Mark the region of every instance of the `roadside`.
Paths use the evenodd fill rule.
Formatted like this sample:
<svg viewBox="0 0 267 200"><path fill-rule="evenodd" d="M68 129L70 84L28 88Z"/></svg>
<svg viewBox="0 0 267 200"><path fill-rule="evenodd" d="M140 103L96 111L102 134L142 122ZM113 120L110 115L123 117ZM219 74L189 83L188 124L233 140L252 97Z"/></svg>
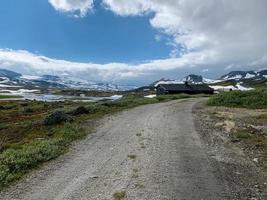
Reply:
<svg viewBox="0 0 267 200"><path fill-rule="evenodd" d="M234 199L267 199L267 143L266 132L267 122L266 118L267 110L265 109L257 109L257 110L241 108L214 107L206 106L206 102L202 102L195 105L194 110L195 120L196 126L203 142L206 144L206 148L211 162L214 167L217 168L216 174L222 178L224 182L228 183L227 191L234 196Z"/></svg>

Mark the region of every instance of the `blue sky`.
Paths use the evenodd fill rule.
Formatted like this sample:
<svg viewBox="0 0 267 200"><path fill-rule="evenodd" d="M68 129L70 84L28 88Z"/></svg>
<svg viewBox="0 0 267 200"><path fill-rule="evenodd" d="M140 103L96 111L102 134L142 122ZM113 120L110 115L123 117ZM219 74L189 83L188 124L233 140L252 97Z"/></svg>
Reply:
<svg viewBox="0 0 267 200"><path fill-rule="evenodd" d="M256 2L249 0L237 0L233 1L223 0L170 0L166 1L150 0L133 0L129 1L123 0L2 0L0 4L0 68L5 68L29 75L52 74L59 75L66 74L90 81L101 82L110 82L120 84L142 85L147 84L161 78L181 79L186 75L192 73L199 74L209 78L216 78L232 70L254 70L267 69L267 42L265 38L267 34L267 28L266 24L267 14L266 10L267 0L260 0Z"/></svg>
<svg viewBox="0 0 267 200"><path fill-rule="evenodd" d="M1 26L0 35L0 42L1 48L22 49L32 52L36 52L53 58L64 59L72 61L86 62L90 61L99 63L118 62L137 63L144 60L150 60L169 57L171 48L166 42L166 38L160 41L156 41L155 37L161 33L149 25L149 16L139 17L141 16L123 17L117 16L112 12L102 8L97 2L93 11L83 18L78 18L55 11L51 5L45 0L6 0L1 2L0 13L0 22Z"/></svg>

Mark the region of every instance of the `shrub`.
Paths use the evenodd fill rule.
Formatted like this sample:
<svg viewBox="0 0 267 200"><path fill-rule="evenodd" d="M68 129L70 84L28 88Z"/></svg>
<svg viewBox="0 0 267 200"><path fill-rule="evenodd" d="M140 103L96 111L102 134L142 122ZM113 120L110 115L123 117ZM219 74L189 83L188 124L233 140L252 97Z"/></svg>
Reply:
<svg viewBox="0 0 267 200"><path fill-rule="evenodd" d="M38 164L52 159L58 156L64 150L58 144L61 140L44 140L42 141L36 141L30 144L24 145L19 149L9 149L3 152L0 156L0 186L3 186L18 179L21 175L25 173L30 169L35 168Z"/></svg>
<svg viewBox="0 0 267 200"><path fill-rule="evenodd" d="M126 193L125 191L117 191L119 192L115 192L113 195L114 199L119 200L123 199L124 197L125 199Z"/></svg>
<svg viewBox="0 0 267 200"><path fill-rule="evenodd" d="M35 111L30 107L24 107L23 110L24 113L33 113Z"/></svg>
<svg viewBox="0 0 267 200"><path fill-rule="evenodd" d="M263 89L257 89L259 90L245 91L237 91L225 92L217 94L211 97L208 101L208 105L217 106L239 107L250 108L267 108L267 90Z"/></svg>
<svg viewBox="0 0 267 200"><path fill-rule="evenodd" d="M83 106L81 106L67 113L74 116L79 115L85 114L89 114L89 110Z"/></svg>
<svg viewBox="0 0 267 200"><path fill-rule="evenodd" d="M44 119L44 124L47 125L54 125L59 124L65 122L72 122L73 120L70 116L61 111L57 111L53 113L48 116Z"/></svg>

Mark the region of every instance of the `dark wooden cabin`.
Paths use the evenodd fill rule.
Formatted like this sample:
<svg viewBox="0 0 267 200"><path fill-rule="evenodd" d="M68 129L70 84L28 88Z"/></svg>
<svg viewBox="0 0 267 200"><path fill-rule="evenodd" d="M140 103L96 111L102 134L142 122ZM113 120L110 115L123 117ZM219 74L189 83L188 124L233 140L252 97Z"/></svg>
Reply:
<svg viewBox="0 0 267 200"><path fill-rule="evenodd" d="M156 91L157 95L176 94L184 93L189 94L214 94L214 89L205 84L189 84L186 82L183 84L160 84L156 86Z"/></svg>

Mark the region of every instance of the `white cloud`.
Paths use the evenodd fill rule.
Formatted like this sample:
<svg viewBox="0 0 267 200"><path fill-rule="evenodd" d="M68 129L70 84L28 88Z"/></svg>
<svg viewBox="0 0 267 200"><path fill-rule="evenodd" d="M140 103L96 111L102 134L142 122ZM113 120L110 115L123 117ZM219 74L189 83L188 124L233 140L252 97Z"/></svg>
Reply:
<svg viewBox="0 0 267 200"><path fill-rule="evenodd" d="M200 55L206 57L206 53L214 55L213 59L217 64L213 67L233 64L242 66L246 66L256 64L267 65L266 56L267 58L267 40L263 39L267 36L267 28L266 24L267 14L266 10L267 6L267 0L261 0L254 1L248 0L236 0L232 1L224 0L163 0L133 0L129 1L119 0L103 0L104 4L111 10L117 14L122 16L135 15L143 15L149 12L155 13L150 20L151 26L173 37L173 42L187 49L183 52L183 56L189 57L197 52ZM176 55L177 49L174 49L171 55Z"/></svg>
<svg viewBox="0 0 267 200"><path fill-rule="evenodd" d="M116 13L117 14L122 16L127 15L142 15L146 13L151 9L152 3L150 0L109 0L103 0L103 5L108 9Z"/></svg>
<svg viewBox="0 0 267 200"><path fill-rule="evenodd" d="M51 5L58 11L68 13L73 13L75 17L76 16L84 17L91 8L92 10L93 4L93 0L48 0ZM80 13L77 16L76 12Z"/></svg>
<svg viewBox="0 0 267 200"><path fill-rule="evenodd" d="M1 67L16 71L21 73L34 75L47 74L55 74L57 75L66 73L85 79L92 81L99 81L114 82L118 83L139 81L147 83L161 77L163 73L167 73L170 71L193 67L205 63L213 64L213 54L207 52L202 55L198 53L192 53L179 58L173 58L158 60L153 60L134 65L123 63L112 63L104 64L86 63L72 62L64 60L54 59L32 53L22 50L0 49L0 65Z"/></svg>

